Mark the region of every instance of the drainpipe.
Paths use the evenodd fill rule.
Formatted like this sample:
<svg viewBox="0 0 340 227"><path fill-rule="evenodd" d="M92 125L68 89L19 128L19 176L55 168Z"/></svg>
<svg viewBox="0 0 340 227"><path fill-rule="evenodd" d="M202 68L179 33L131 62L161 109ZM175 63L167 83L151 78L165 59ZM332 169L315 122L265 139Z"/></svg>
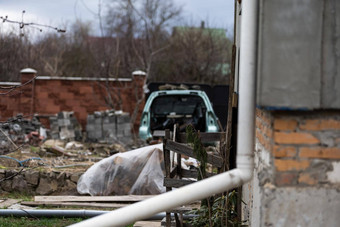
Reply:
<svg viewBox="0 0 340 227"><path fill-rule="evenodd" d="M215 194L224 192L242 185L251 180L253 172L254 164L253 156L254 146L255 126L254 122L255 118L255 92L256 62L257 26L258 0L244 0L242 3L242 12L240 54L239 96L237 148L237 168L229 171L197 182L180 188L131 205L84 221L71 226L90 226L125 226L153 215L159 212L170 210L181 205L206 198Z"/></svg>

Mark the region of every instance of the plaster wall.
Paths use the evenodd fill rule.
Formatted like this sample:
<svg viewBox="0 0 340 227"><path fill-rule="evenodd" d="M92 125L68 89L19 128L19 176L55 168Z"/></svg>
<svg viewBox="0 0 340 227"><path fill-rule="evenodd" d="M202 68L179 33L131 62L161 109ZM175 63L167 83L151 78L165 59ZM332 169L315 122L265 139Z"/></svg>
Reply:
<svg viewBox="0 0 340 227"><path fill-rule="evenodd" d="M339 189L330 188L308 187L304 188L290 187L284 187L280 188L272 187L265 187L262 195L262 203L261 210L262 216L259 225L255 223L251 226L274 226L278 227L295 226L307 226L311 227L326 226L338 226L340 222L340 217L339 213L340 209L340 196Z"/></svg>
<svg viewBox="0 0 340 227"><path fill-rule="evenodd" d="M292 0L260 0L258 59L258 69L257 102L259 106L275 109L280 109L284 108L293 109L340 108L340 52L338 51L340 47L340 1L321 0L302 0L298 1Z"/></svg>

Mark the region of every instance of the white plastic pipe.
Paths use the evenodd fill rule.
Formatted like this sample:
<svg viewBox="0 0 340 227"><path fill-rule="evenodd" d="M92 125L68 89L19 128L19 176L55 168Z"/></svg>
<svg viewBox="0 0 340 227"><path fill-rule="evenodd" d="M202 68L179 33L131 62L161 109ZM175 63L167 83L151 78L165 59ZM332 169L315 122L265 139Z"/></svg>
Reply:
<svg viewBox="0 0 340 227"><path fill-rule="evenodd" d="M188 203L206 198L215 194L220 193L239 186L249 181L252 177L254 165L253 154L254 149L255 123L255 90L256 64L257 24L258 0L244 0L242 3L242 16L240 50L239 99L238 119L237 152L237 168L227 172L220 174L163 194L154 197L108 213L100 216L95 217L71 226L93 227L91 226L124 226L146 218L160 212L168 210Z"/></svg>

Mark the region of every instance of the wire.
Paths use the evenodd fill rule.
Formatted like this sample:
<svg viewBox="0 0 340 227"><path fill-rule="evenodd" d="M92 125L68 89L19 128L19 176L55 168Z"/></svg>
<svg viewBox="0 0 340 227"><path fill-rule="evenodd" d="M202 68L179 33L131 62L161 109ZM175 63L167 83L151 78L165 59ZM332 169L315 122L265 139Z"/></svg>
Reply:
<svg viewBox="0 0 340 227"><path fill-rule="evenodd" d="M25 167L24 164L24 163L29 161L32 160L40 160L44 161L44 160L38 157L34 157L26 159L22 161L19 160L15 158L8 156L1 155L0 158L4 158L13 160L17 162L18 162L21 167Z"/></svg>
<svg viewBox="0 0 340 227"><path fill-rule="evenodd" d="M10 89L9 90L9 91L2 93L0 93L0 95L6 95L10 93L16 89L21 87L25 86L30 83L34 80L35 80L37 76L34 76L33 78L23 84L14 86Z"/></svg>
<svg viewBox="0 0 340 227"><path fill-rule="evenodd" d="M4 24L6 22L10 23L19 24L20 29L24 29L25 26L29 26L33 28L38 29L42 32L41 26L42 27L53 29L57 31L63 33L67 31L65 29L61 29L57 27L54 27L49 25L34 23L35 22L26 23L25 24L23 15L24 17L25 10L23 10L22 13L22 18L21 22L12 20L9 20L7 14L5 17L1 16L0 17L0 18Z"/></svg>

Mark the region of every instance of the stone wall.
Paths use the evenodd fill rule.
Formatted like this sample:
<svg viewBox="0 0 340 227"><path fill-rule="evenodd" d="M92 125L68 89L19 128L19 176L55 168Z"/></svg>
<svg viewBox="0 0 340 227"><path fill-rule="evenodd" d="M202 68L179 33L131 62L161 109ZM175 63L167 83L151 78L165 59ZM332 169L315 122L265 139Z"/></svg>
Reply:
<svg viewBox="0 0 340 227"><path fill-rule="evenodd" d="M52 171L31 169L27 169L21 170L17 168L11 169L0 169L0 177L3 181L0 182L0 191L11 192L16 192L33 195L43 195L60 194L77 195L77 182L79 178L83 172L69 172L61 170L59 171Z"/></svg>
<svg viewBox="0 0 340 227"><path fill-rule="evenodd" d="M243 186L243 198L247 205L243 205L243 219L248 219L252 226L289 226L293 225L310 226L334 226L340 222L340 217L332 210L340 210L340 195L338 191L340 187L340 111L269 111L262 109L256 109L256 140L254 176L251 182Z"/></svg>

